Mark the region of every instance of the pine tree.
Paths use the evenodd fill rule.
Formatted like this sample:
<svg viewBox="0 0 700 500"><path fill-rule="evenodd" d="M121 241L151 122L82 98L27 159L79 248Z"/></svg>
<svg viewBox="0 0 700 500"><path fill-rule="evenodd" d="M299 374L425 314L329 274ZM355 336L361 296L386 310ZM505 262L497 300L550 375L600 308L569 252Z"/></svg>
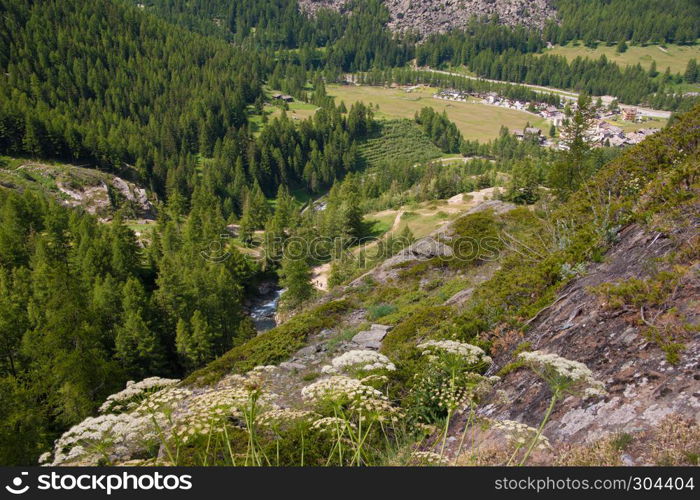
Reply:
<svg viewBox="0 0 700 500"><path fill-rule="evenodd" d="M25 124L25 130L23 140L23 148L25 152L34 157L42 157L47 153L46 148L46 134L43 124L37 119L33 117L27 117Z"/></svg>
<svg viewBox="0 0 700 500"><path fill-rule="evenodd" d="M689 83L693 83L700 82L700 71L698 67L697 60L695 59L690 59L687 64L686 70L684 76L685 81Z"/></svg>
<svg viewBox="0 0 700 500"><path fill-rule="evenodd" d="M311 272L309 267L304 258L299 256L292 256L285 254L283 258L280 273L281 278L280 283L286 289L282 297L282 301L285 307L291 309L295 308L313 296L314 288L311 281Z"/></svg>
<svg viewBox="0 0 700 500"><path fill-rule="evenodd" d="M121 362L123 367L131 377L142 378L152 375L163 374L166 363L163 346L158 336L148 324L148 316L149 316L146 293L139 281L134 278L129 278L123 287L123 323L117 327L115 339L115 355Z"/></svg>
<svg viewBox="0 0 700 500"><path fill-rule="evenodd" d="M192 334L188 322L181 318L177 321L176 334L176 350L182 365L188 370L192 368L194 364L192 361L193 356L192 351Z"/></svg>
<svg viewBox="0 0 700 500"><path fill-rule="evenodd" d="M115 216L111 225L111 269L115 276L124 279L132 275L138 270L139 262L139 247L134 232L123 224L122 214L120 210Z"/></svg>
<svg viewBox="0 0 700 500"><path fill-rule="evenodd" d="M561 160L555 163L550 173L549 183L558 191L560 196L566 196L577 188L584 179L590 174L589 169L588 155L591 147L590 142L590 131L595 115L595 109L591 104L591 98L583 93L579 96L577 108L561 132L561 136L567 149Z"/></svg>
<svg viewBox="0 0 700 500"><path fill-rule="evenodd" d="M654 61L653 59L648 72L650 78L654 78L659 75L658 74L657 65L655 59Z"/></svg>

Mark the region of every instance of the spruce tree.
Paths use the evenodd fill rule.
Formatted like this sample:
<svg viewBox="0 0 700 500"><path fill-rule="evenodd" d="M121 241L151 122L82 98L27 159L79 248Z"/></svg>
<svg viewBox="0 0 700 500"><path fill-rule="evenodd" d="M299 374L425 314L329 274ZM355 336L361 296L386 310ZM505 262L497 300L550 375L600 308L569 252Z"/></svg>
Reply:
<svg viewBox="0 0 700 500"><path fill-rule="evenodd" d="M300 256L291 256L287 254L283 257L280 272L281 279L280 283L286 289L282 297L282 301L285 307L291 309L295 308L313 296L314 288L311 281L311 271L305 259Z"/></svg>
<svg viewBox="0 0 700 500"><path fill-rule="evenodd" d="M686 71L685 69L684 77L685 81L689 83L693 83L700 82L700 71L698 67L697 60L695 59L690 59L687 64Z"/></svg>
<svg viewBox="0 0 700 500"><path fill-rule="evenodd" d="M578 188L580 184L590 173L588 158L591 147L590 140L590 130L592 126L595 114L595 110L591 103L591 98L583 93L579 96L577 108L561 132L562 141L566 148L566 152L559 161L554 164L550 173L549 181L552 187L556 189L560 196L565 197L570 193Z"/></svg>

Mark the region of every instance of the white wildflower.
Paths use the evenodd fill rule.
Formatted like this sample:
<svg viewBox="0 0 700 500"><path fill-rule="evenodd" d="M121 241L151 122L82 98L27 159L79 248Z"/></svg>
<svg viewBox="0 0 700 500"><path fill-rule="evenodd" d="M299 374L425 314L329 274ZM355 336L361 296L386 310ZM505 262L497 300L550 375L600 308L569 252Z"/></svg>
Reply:
<svg viewBox="0 0 700 500"><path fill-rule="evenodd" d="M276 429L283 427L287 427L291 424L305 421L309 421L318 415L311 411L287 408L275 408L258 415L256 422L260 427L268 427Z"/></svg>
<svg viewBox="0 0 700 500"><path fill-rule="evenodd" d="M306 400L317 402L329 401L343 403L353 401L357 399L385 399L384 395L378 390L363 384L358 380L343 376L333 376L328 378L322 379L307 386L302 389L302 397Z"/></svg>
<svg viewBox="0 0 700 500"><path fill-rule="evenodd" d="M471 344L450 340L441 340L437 341L427 341L416 346L423 351L423 355L434 355L440 353L447 353L461 357L466 363L473 364L482 363L490 364L493 360L479 347Z"/></svg>
<svg viewBox="0 0 700 500"><path fill-rule="evenodd" d="M312 427L313 429L323 433L330 433L339 431L343 433L346 426L354 430L355 426L353 423L338 417L324 417L313 422Z"/></svg>
<svg viewBox="0 0 700 500"><path fill-rule="evenodd" d="M138 404L133 400L145 398L148 394L163 388L177 384L181 380L177 379L169 379L157 377L151 377L138 382L131 381L127 382L125 389L117 393L110 395L104 403L99 408L100 413L106 413L112 411L121 411L125 409L129 409L129 404Z"/></svg>
<svg viewBox="0 0 700 500"><path fill-rule="evenodd" d="M336 371L355 370L361 370L368 371L384 369L388 371L392 371L396 370L395 365L384 355L375 351L365 350L351 350L335 358L331 362L332 366Z"/></svg>
<svg viewBox="0 0 700 500"><path fill-rule="evenodd" d="M410 465L446 465L449 463L447 458L441 455L434 452L426 451L415 451L411 454L410 461Z"/></svg>
<svg viewBox="0 0 700 500"><path fill-rule="evenodd" d="M492 428L502 431L506 437L515 448L520 448L533 440L538 433L537 429L520 422L509 420L503 420L499 421L493 421ZM550 448L549 440L542 434L540 434L535 445L540 449Z"/></svg>
<svg viewBox="0 0 700 500"><path fill-rule="evenodd" d="M585 397L601 396L606 394L604 384L595 378L593 373L585 364L564 358L556 354L539 351L521 352L518 357L536 373L549 383L553 390L574 393L579 392Z"/></svg>

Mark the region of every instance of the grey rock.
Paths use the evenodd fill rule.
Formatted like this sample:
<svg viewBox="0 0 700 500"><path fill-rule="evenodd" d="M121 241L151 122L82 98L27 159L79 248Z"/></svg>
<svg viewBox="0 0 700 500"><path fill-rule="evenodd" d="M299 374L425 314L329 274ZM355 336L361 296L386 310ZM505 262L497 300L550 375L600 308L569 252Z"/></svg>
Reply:
<svg viewBox="0 0 700 500"><path fill-rule="evenodd" d="M546 20L556 16L556 10L549 0L383 0L390 14L389 28L397 32L416 32L423 36L433 33L465 28L471 16L486 17L497 15L501 23L509 25L522 25L535 28L543 28ZM351 0L299 0L301 11L314 15L320 8L330 8L350 15L348 5Z"/></svg>
<svg viewBox="0 0 700 500"><path fill-rule="evenodd" d="M311 357L321 350L319 345L310 345L300 349L295 353L294 358L302 358Z"/></svg>
<svg viewBox="0 0 700 500"><path fill-rule="evenodd" d="M388 269L395 266L409 261L428 260L437 257L450 257L453 253L452 248L445 244L438 241L430 236L419 240L401 251L396 255L386 260L380 267L382 269Z"/></svg>
<svg viewBox="0 0 700 500"><path fill-rule="evenodd" d="M358 333L353 337L352 342L363 348L376 350L380 349L382 341L386 335L387 330L381 329L373 329L366 331L362 331Z"/></svg>
<svg viewBox="0 0 700 500"><path fill-rule="evenodd" d="M394 327L390 325L372 324L370 328L370 330L375 331L381 331L385 333L389 331Z"/></svg>
<svg viewBox="0 0 700 500"><path fill-rule="evenodd" d="M620 336L620 341L626 344L626 345L630 345L638 339L638 335L633 327L629 327L623 332L621 338Z"/></svg>
<svg viewBox="0 0 700 500"><path fill-rule="evenodd" d="M452 306L455 305L461 305L465 303L472 295L474 290L473 288L469 288L460 291L455 294L446 301L445 300L444 305Z"/></svg>
<svg viewBox="0 0 700 500"><path fill-rule="evenodd" d="M477 213L483 212L489 210L493 211L496 214L502 214L510 211L516 208L515 204L498 200L489 200L480 203L476 206L468 211L467 210L467 215Z"/></svg>
<svg viewBox="0 0 700 500"><path fill-rule="evenodd" d="M306 365L296 362L284 362L280 363L279 367L283 369L292 371L293 370L302 370L306 368Z"/></svg>

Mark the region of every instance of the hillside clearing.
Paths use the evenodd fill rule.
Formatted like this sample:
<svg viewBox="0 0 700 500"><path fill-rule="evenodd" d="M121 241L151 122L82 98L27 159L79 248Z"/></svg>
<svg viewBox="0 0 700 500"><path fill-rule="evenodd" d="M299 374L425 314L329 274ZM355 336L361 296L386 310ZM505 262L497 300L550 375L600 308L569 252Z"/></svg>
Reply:
<svg viewBox="0 0 700 500"><path fill-rule="evenodd" d="M548 54L565 56L569 62L578 57L597 59L604 55L609 60L623 66L640 64L643 68L647 69L651 68L652 61L656 61L658 71L663 72L668 66L672 73L683 73L690 59L700 59L700 45L690 46L669 45L664 48L658 45L638 46L629 46L626 52L619 54L616 50L616 46L599 45L595 50L581 44L575 45L569 44L565 46L556 46L544 52Z"/></svg>
<svg viewBox="0 0 700 500"><path fill-rule="evenodd" d="M424 202L417 205L405 206L395 210L389 209L369 214L365 217L367 221L375 223L375 228L384 233L380 238L360 247L353 249L353 254L358 254L361 249L367 250L373 248L380 239L384 239L391 234L400 234L407 226L417 239L427 236L468 210L493 197L496 188L492 187L469 193L459 194L449 199ZM312 283L318 290L328 291L328 280L331 270L331 262L312 268Z"/></svg>
<svg viewBox="0 0 700 500"><path fill-rule="evenodd" d="M415 113L426 107L431 107L439 112L446 111L450 120L454 122L467 140L487 141L498 137L502 125L512 129L523 128L528 124L546 130L550 127L545 120L533 114L484 104L476 100L469 102L454 102L432 98L437 88L421 87L410 92L400 88L387 88L374 86L328 85L327 90L328 94L334 97L337 103L344 101L347 106L359 101L380 106L376 114L378 119L414 118Z"/></svg>

